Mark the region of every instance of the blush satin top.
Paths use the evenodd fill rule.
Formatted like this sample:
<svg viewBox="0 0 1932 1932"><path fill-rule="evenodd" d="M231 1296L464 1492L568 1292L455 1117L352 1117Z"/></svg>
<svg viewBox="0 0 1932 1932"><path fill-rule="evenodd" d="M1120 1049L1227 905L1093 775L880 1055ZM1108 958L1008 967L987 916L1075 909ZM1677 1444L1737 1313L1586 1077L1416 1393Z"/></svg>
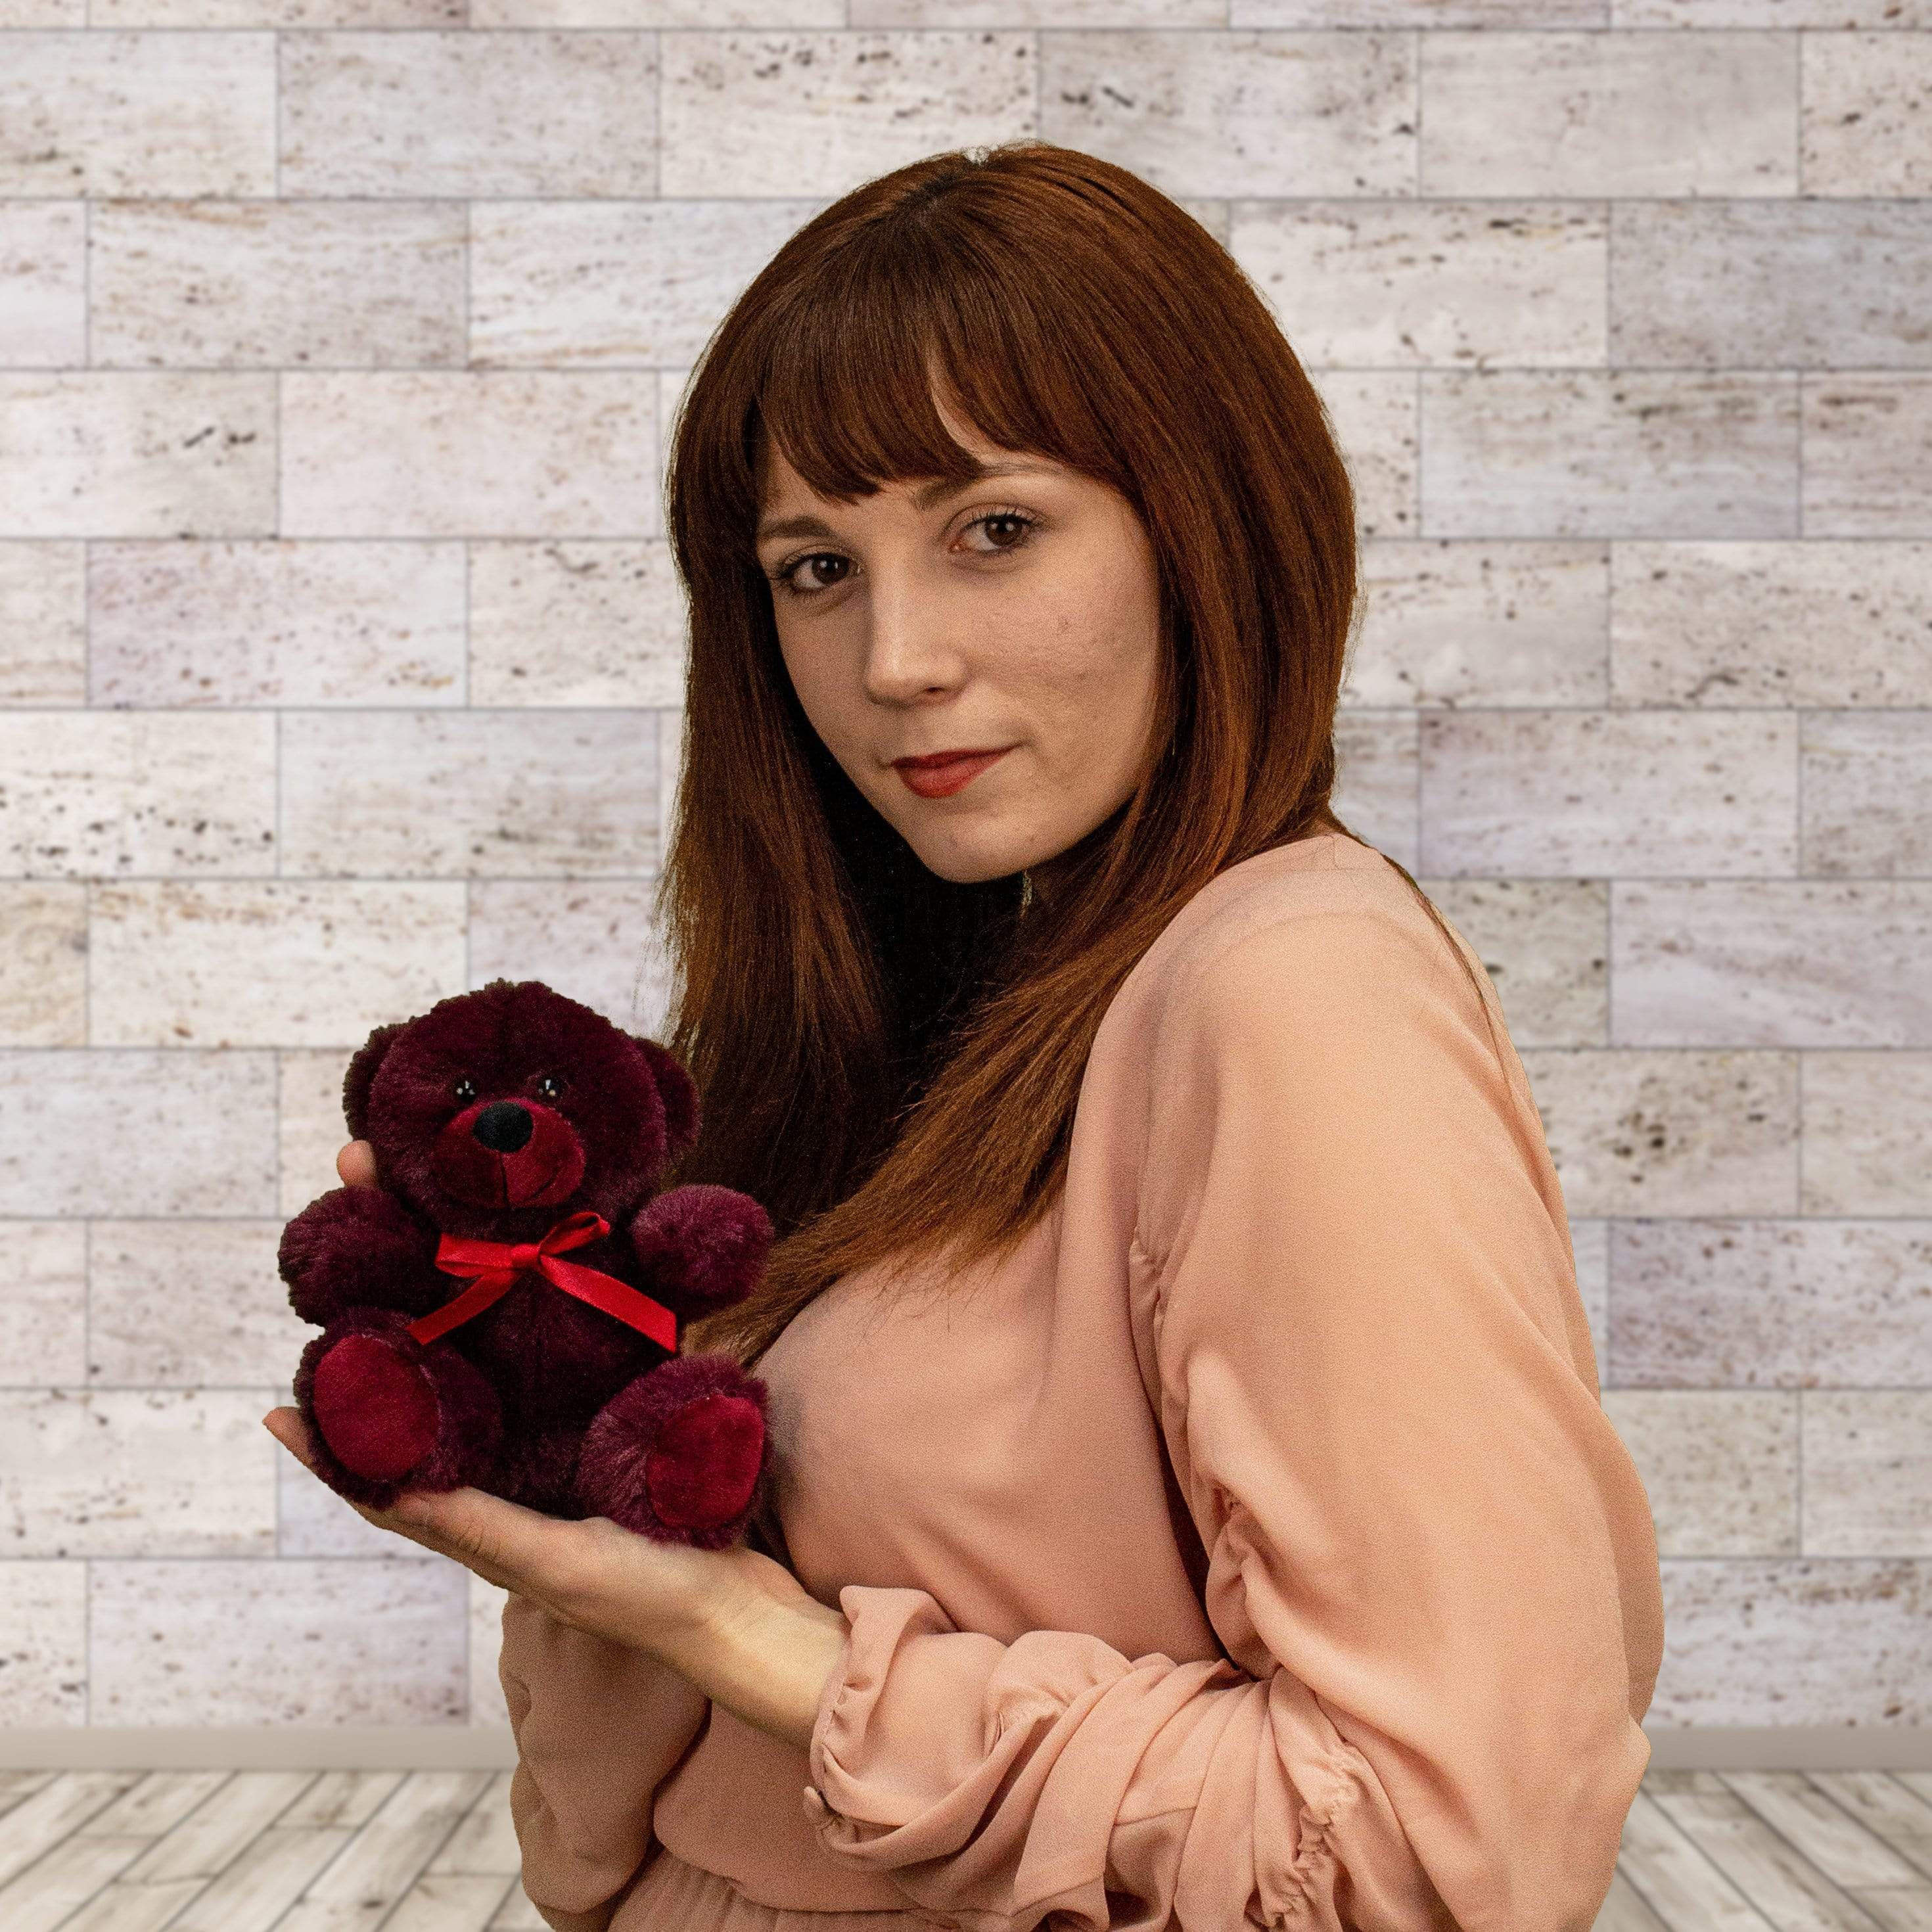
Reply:
<svg viewBox="0 0 1932 1932"><path fill-rule="evenodd" d="M868 1296L863 1272L842 1278L798 1316L754 1367L769 1387L776 1513L790 1567L850 1628L805 1751L746 1724L655 1660L508 1599L500 1669L520 1756L511 1794L526 1893L556 1932L1222 1931L1286 1925L1322 1932L1587 1932L1610 1886L1623 1825L1650 1754L1643 1730L1663 1647L1660 1569L1646 1490L1604 1410L1562 1197L1536 1108L1486 972L1478 994L1399 873L1376 851L1328 831L1232 866L1188 901L1129 975L1102 1018L1083 1076L1064 1186L1053 1209L1008 1258Z"/></svg>

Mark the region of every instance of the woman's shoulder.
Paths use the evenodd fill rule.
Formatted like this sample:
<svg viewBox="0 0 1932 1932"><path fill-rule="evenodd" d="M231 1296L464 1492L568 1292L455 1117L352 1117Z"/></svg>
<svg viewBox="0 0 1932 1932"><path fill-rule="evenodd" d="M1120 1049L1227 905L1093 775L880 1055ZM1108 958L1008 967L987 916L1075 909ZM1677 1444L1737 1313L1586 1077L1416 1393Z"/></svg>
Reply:
<svg viewBox="0 0 1932 1932"><path fill-rule="evenodd" d="M1258 1042L1305 1034L1375 1029L1383 1014L1450 998L1476 1013L1475 995L1445 984L1456 968L1441 933L1405 878L1380 852L1341 833L1326 832L1256 854L1223 870L1181 906L1124 980L1100 1024L1085 1074L1082 1102L1086 1111L1136 1120L1141 1133L1172 1100L1177 1078L1192 1091L1199 1085L1184 1072L1194 1063L1250 1053ZM1338 986L1358 997L1335 1000Z"/></svg>
<svg viewBox="0 0 1932 1932"><path fill-rule="evenodd" d="M1121 989L1149 1022L1230 968L1236 956L1318 945L1325 938L1360 950L1364 943L1393 942L1405 950L1419 939L1426 950L1440 952L1441 936L1407 880L1383 854L1342 832L1326 831L1262 852L1225 869L1185 903L1143 956Z"/></svg>

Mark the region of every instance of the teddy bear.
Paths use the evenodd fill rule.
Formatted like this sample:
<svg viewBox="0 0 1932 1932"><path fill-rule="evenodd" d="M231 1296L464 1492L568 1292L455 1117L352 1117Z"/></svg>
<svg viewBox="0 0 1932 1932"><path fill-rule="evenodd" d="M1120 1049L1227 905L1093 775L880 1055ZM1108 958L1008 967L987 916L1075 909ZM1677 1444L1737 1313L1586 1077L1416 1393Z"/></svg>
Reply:
<svg viewBox="0 0 1932 1932"><path fill-rule="evenodd" d="M404 1492L472 1486L561 1518L602 1516L658 1541L723 1549L746 1529L770 1462L765 1384L724 1354L679 1354L682 1324L745 1298L762 1276L774 1230L765 1210L747 1193L708 1183L656 1191L660 1178L698 1137L696 1084L670 1052L536 980L497 980L372 1031L347 1065L342 1099L350 1136L372 1144L379 1184L325 1192L285 1226L278 1263L296 1313L323 1329L304 1347L292 1384L324 1481L351 1501L381 1510Z"/></svg>

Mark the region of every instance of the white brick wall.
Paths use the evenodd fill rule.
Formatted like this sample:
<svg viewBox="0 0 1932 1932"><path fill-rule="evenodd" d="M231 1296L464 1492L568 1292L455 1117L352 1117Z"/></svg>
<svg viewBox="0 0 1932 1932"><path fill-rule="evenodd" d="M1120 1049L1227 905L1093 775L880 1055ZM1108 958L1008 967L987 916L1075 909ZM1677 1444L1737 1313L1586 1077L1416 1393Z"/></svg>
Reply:
<svg viewBox="0 0 1932 1932"><path fill-rule="evenodd" d="M1670 1645L1651 1724L1932 1724L1932 0L0 0L0 1726L499 1724L494 1592L362 1523L260 1429L305 1339L273 1270L282 1221L334 1180L344 1062L372 1025L500 974L539 976L649 1031L663 1012L648 910L677 740L682 606L662 537L661 427L709 330L784 236L857 181L938 149L1038 133L1131 166L1208 222L1264 292L1333 410L1358 482L1370 609L1345 699L1338 808L1417 874L1490 962L1562 1170L1610 1412L1644 1470L1663 1550Z"/></svg>

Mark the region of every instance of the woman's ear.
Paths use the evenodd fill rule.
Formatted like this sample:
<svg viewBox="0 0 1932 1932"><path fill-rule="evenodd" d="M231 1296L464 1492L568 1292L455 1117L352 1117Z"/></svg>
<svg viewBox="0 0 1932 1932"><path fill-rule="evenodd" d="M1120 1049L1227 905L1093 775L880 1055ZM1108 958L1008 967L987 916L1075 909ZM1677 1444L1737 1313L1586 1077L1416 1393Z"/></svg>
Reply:
<svg viewBox="0 0 1932 1932"><path fill-rule="evenodd" d="M629 1036L644 1054L658 1089L664 1112L668 1165L681 1157L697 1141L700 1122L700 1109L696 1084L682 1064L659 1042L645 1036L630 1034Z"/></svg>
<svg viewBox="0 0 1932 1932"><path fill-rule="evenodd" d="M398 1022L379 1025L352 1057L345 1076L343 1093L345 1118L352 1139L367 1139L367 1113L370 1094L377 1070L390 1046L409 1022Z"/></svg>

